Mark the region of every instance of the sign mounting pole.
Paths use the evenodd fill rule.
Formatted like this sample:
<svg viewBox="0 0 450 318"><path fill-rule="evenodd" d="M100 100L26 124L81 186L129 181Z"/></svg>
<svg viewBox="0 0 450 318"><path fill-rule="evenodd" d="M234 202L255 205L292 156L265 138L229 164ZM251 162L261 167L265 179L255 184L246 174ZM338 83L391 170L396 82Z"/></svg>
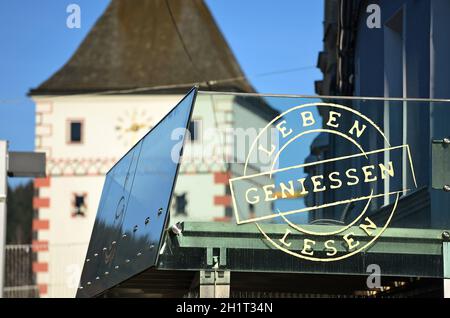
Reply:
<svg viewBox="0 0 450 318"><path fill-rule="evenodd" d="M449 235L449 234L446 230L443 234L444 241L443 244L443 262L444 270L443 268L444 273L444 277L443 281L444 285L444 298L450 298L450 241L448 241Z"/></svg>
<svg viewBox="0 0 450 318"><path fill-rule="evenodd" d="M6 233L6 219L7 209L6 205L7 189L7 180L8 160L7 156L8 152L7 150L8 146L7 141L0 140L0 298L3 298L4 281L5 273L5 255Z"/></svg>

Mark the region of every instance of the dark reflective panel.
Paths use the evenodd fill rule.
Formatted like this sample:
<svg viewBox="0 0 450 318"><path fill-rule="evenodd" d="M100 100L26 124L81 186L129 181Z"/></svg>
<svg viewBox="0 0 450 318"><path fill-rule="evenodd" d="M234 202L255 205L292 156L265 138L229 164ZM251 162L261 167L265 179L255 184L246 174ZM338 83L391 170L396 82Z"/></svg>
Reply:
<svg viewBox="0 0 450 318"><path fill-rule="evenodd" d="M196 95L196 90L194 87L176 107L126 154L107 174L83 270L78 291L76 297L92 297L146 269L156 264L160 243L168 216L169 203L177 173L181 151Z"/></svg>

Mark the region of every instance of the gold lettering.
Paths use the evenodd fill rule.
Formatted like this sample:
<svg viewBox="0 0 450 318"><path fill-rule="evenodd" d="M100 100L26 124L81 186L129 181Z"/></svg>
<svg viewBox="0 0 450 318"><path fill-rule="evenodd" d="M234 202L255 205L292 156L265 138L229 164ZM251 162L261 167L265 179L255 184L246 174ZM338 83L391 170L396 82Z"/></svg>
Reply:
<svg viewBox="0 0 450 318"><path fill-rule="evenodd" d="M333 172L329 174L329 179L331 182L335 182L338 184L330 184L330 188L333 189L337 189L341 187L342 186L342 182L341 180L337 178L333 178L334 175L336 175L336 177L339 177L339 172Z"/></svg>
<svg viewBox="0 0 450 318"><path fill-rule="evenodd" d="M286 229L285 233L283 237L284 238L279 239L280 242L284 245L288 247L291 246L291 243L286 243L286 237L292 232L288 229Z"/></svg>
<svg viewBox="0 0 450 318"><path fill-rule="evenodd" d="M357 176L349 174L351 173L349 172L356 172L356 169L352 168L346 171L346 176L351 179L352 179L356 180L352 182L348 181L347 184L347 185L352 186L358 184L359 180L359 178Z"/></svg>
<svg viewBox="0 0 450 318"><path fill-rule="evenodd" d="M386 178L387 174L392 177L394 177L394 170L392 161L391 160L388 164L389 169L384 164L380 163L379 166L381 173L381 178L384 179Z"/></svg>
<svg viewBox="0 0 450 318"><path fill-rule="evenodd" d="M305 178L302 178L297 180L300 184L302 190L301 190L300 194L303 195L310 193L305 189L304 181L305 183Z"/></svg>
<svg viewBox="0 0 450 318"><path fill-rule="evenodd" d="M285 138L291 134L293 130L291 129L288 130L286 126L282 126L286 124L286 121L284 120L282 121L276 125L276 127L281 133L283 137L284 138Z"/></svg>
<svg viewBox="0 0 450 318"><path fill-rule="evenodd" d="M318 187L322 185L322 183L316 179L322 179L323 181L323 175L318 175L316 176L311 177L311 180L313 184L313 192L321 192L326 190L326 188L327 187L323 186L320 188Z"/></svg>
<svg viewBox="0 0 450 318"><path fill-rule="evenodd" d="M335 242L334 240L327 240L324 245L325 245L326 249L329 250L326 254L328 256L333 256L337 253L337 249L333 246Z"/></svg>
<svg viewBox="0 0 450 318"><path fill-rule="evenodd" d="M305 255L309 255L312 256L314 252L312 246L315 245L315 241L308 239L304 239L304 245L302 250L301 253Z"/></svg>
<svg viewBox="0 0 450 318"><path fill-rule="evenodd" d="M373 175L371 170L370 172L369 169L373 169L375 168L374 165L369 165L371 166L366 166L362 167L363 172L365 177L364 182L372 182L377 180L377 177L369 178Z"/></svg>
<svg viewBox="0 0 450 318"><path fill-rule="evenodd" d="M301 115L303 122L303 126L305 127L310 126L315 124L315 120L312 113L313 112L307 111L303 112L302 111Z"/></svg>
<svg viewBox="0 0 450 318"><path fill-rule="evenodd" d="M354 125L352 127L349 131L349 133L353 135L354 134L354 130L356 130L356 134L357 138L360 138L362 134L366 128L366 125L362 125L362 127L359 126L359 121L357 120L355 120Z"/></svg>
<svg viewBox="0 0 450 318"><path fill-rule="evenodd" d="M288 182L289 186L288 188L283 182L280 182L281 194L282 192L282 198L292 197L295 195L295 191L293 181L290 181ZM285 193L288 192L288 195Z"/></svg>
<svg viewBox="0 0 450 318"><path fill-rule="evenodd" d="M373 232L368 230L376 230L377 228L377 226L368 218L370 217L366 217L365 220L368 224L363 224L362 222L359 226L360 228L364 230L366 234L370 236L372 233Z"/></svg>
<svg viewBox="0 0 450 318"><path fill-rule="evenodd" d="M259 196L255 195L251 201L249 198L249 193L250 191L257 192L257 188L249 188L246 192L246 199L247 203L252 204L257 204L260 200Z"/></svg>
<svg viewBox="0 0 450 318"><path fill-rule="evenodd" d="M336 123L337 117L341 117L341 114L337 112L333 111L330 111L329 114L329 118L327 124L327 126L334 127L334 128L338 128L339 126L340 125Z"/></svg>
<svg viewBox="0 0 450 318"><path fill-rule="evenodd" d="M349 250L351 250L355 248L359 245L359 241L355 241L352 236L354 236L354 233L352 232L349 233L343 236L344 239L348 246Z"/></svg>
<svg viewBox="0 0 450 318"><path fill-rule="evenodd" d="M275 197L273 191L275 189L275 185L274 184L270 184L268 185L263 186L263 188L265 195L265 201L272 201L277 199L276 195Z"/></svg>
<svg viewBox="0 0 450 318"><path fill-rule="evenodd" d="M276 148L276 146L272 144L271 145L271 150L269 151L260 144L259 145L258 150L259 150L265 153L270 157L274 152Z"/></svg>

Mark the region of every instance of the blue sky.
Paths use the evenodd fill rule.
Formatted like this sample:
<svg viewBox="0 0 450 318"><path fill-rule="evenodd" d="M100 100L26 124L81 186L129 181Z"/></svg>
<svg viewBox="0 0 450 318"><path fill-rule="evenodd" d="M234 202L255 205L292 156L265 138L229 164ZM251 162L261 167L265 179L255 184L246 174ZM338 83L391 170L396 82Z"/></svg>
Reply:
<svg viewBox="0 0 450 318"><path fill-rule="evenodd" d="M0 0L0 38L2 42L0 52L0 139L7 139L10 143L10 150L23 151L34 150L34 104L26 95L30 88L36 87L62 66L68 60L94 23L108 5L109 0L38 0ZM321 79L321 74L315 67L318 53L322 48L323 0L318 0L205 0L244 71L257 90L262 93L314 94L314 80ZM66 7L73 2L81 6L81 29L70 29L66 27ZM256 76L260 74L283 70L293 70L302 69L268 76Z"/></svg>

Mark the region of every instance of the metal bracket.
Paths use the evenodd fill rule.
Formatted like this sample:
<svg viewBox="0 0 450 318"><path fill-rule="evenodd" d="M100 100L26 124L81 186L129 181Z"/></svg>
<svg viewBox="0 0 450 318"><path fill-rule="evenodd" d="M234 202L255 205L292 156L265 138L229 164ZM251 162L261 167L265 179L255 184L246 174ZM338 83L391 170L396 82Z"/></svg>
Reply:
<svg viewBox="0 0 450 318"><path fill-rule="evenodd" d="M450 279L450 241L444 241L443 244L442 257L443 255L443 277L446 279Z"/></svg>
<svg viewBox="0 0 450 318"><path fill-rule="evenodd" d="M200 285L229 285L230 283L230 272L228 271L200 271Z"/></svg>
<svg viewBox="0 0 450 318"><path fill-rule="evenodd" d="M450 298L450 241L448 240L447 240L443 242L443 248L442 252L443 260L443 273L444 281L443 279L444 287L444 298Z"/></svg>
<svg viewBox="0 0 450 318"><path fill-rule="evenodd" d="M450 138L448 137L441 140L432 140L432 167L431 165L432 173L432 188L442 190L449 192L450 190Z"/></svg>
<svg viewBox="0 0 450 318"><path fill-rule="evenodd" d="M230 271L205 271L201 270L199 280L200 294L200 298L228 298L230 293Z"/></svg>
<svg viewBox="0 0 450 318"><path fill-rule="evenodd" d="M217 248L207 247L206 252L207 253L206 257L207 265L217 269L221 266L226 266L227 264L227 257L226 248L224 247Z"/></svg>
<svg viewBox="0 0 450 318"><path fill-rule="evenodd" d="M201 270L199 279L200 291L200 298L220 298L229 297L230 289L230 271L224 271L223 268L226 264L227 255L225 247L216 248L210 247L206 247L206 264L212 268L209 270Z"/></svg>

